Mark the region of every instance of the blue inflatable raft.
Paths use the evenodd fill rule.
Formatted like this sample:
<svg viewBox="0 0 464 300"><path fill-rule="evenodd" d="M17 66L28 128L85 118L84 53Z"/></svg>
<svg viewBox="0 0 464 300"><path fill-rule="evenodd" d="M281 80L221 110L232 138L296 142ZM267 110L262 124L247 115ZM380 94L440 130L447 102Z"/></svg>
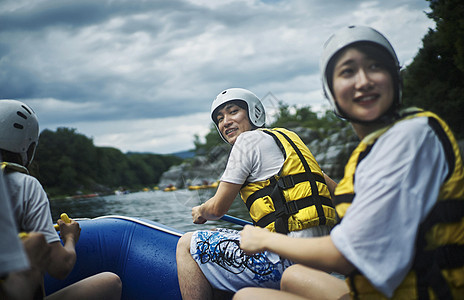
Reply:
<svg viewBox="0 0 464 300"><path fill-rule="evenodd" d="M105 271L110 271L119 275L123 284L121 299L181 299L177 276L177 270L175 254L177 242L182 233L181 232L158 223L147 220L120 216L106 216L98 218L78 221L82 230L79 241L76 246L77 256L76 264L70 275L64 281L56 280L48 276L45 277L45 289L48 294L89 276Z"/></svg>

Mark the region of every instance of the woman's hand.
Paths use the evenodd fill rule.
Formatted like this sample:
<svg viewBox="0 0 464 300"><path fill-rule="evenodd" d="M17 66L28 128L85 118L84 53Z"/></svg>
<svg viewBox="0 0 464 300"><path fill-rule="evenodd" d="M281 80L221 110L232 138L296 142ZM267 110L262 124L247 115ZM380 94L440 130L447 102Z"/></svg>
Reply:
<svg viewBox="0 0 464 300"><path fill-rule="evenodd" d="M247 254L253 254L267 250L266 248L267 244L266 243L266 239L274 234L266 229L249 225L246 225L240 233L241 237L240 248Z"/></svg>

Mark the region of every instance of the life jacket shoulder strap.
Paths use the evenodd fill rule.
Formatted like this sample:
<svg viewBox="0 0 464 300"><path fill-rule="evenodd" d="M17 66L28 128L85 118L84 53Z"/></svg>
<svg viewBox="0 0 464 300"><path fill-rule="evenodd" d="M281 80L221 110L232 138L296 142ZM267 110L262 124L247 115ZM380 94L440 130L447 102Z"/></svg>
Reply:
<svg viewBox="0 0 464 300"><path fill-rule="evenodd" d="M16 163L6 162L1 162L0 167L3 172L8 171L15 171L26 174L29 174L29 172L27 168L23 166Z"/></svg>

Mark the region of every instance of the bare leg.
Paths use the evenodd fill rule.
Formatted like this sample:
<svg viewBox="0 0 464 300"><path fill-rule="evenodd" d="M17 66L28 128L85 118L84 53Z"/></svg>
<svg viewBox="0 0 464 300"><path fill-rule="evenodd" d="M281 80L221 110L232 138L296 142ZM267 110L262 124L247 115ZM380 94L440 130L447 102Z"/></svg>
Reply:
<svg viewBox="0 0 464 300"><path fill-rule="evenodd" d="M58 291L46 297L45 300L56 300L67 299L65 300L81 299L92 300L90 299L111 300L119 300L121 297L122 284L120 278L116 274L109 272L104 272L84 279Z"/></svg>
<svg viewBox="0 0 464 300"><path fill-rule="evenodd" d="M343 297L349 297L349 290L345 282L342 280L322 271L306 267L302 265L293 265L285 270L281 282L281 290L293 293L309 299L343 299Z"/></svg>
<svg viewBox="0 0 464 300"><path fill-rule="evenodd" d="M247 300L251 299L256 300L304 300L308 299L297 295L282 291L278 290L263 288L253 288L245 288L240 290L234 295L233 300Z"/></svg>
<svg viewBox="0 0 464 300"><path fill-rule="evenodd" d="M213 295L212 288L196 262L192 257L190 253L190 243L192 236L192 231L183 235L178 242L176 254L178 277L182 298L183 300L198 299L203 299L207 300L212 299Z"/></svg>

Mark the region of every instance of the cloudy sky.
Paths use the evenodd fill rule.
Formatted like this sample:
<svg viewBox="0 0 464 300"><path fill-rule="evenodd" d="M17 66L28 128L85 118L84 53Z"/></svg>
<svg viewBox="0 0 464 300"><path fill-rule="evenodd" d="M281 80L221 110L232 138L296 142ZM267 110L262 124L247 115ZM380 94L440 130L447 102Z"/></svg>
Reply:
<svg viewBox="0 0 464 300"><path fill-rule="evenodd" d="M219 92L230 87L246 87L265 100L265 107L271 110L279 100L290 105L311 105L315 110L326 109L326 102L322 96L319 75L319 58L324 41L336 30L344 26L355 24L372 26L386 35L396 49L402 65L408 65L422 45L421 39L434 24L426 15L429 2L422 0L366 1L344 0L92 0L0 0L0 98L21 100L33 107L39 117L41 129L56 130L57 126L72 128L93 139L96 146L110 146L124 151L170 153L193 148L194 133L203 137L210 129L209 109L212 101Z"/></svg>

